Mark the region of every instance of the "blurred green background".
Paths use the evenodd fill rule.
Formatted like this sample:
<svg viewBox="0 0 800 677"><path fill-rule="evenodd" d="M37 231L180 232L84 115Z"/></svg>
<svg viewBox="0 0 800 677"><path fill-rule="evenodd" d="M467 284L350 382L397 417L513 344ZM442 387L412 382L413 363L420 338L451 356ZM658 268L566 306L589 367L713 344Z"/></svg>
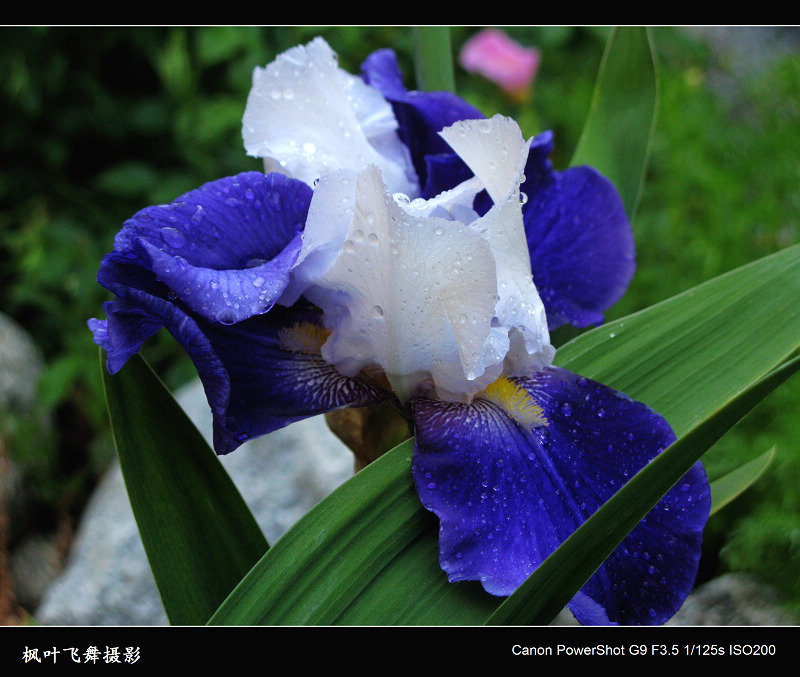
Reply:
<svg viewBox="0 0 800 677"><path fill-rule="evenodd" d="M21 422L3 433L5 445L35 487L45 530L62 521L73 527L111 452L96 348L85 323L91 317L102 317L101 304L111 297L94 282L99 264L124 220L145 206L168 201L206 181L262 166L245 155L241 139L241 120L254 66L266 64L283 50L323 34L347 70L355 73L369 52L388 45L397 51L410 88L414 88L411 29L391 27L24 27L0 29L0 153L0 309L30 333L47 365L39 386L39 405L55 418L54 436L44 441L36 424ZM717 44L701 30L662 27L653 30L661 80L661 99L650 167L635 223L639 266L628 294L607 316L614 318L650 305L733 268L799 241L800 221L800 35L791 28L764 33L767 42L752 42L753 32L743 29ZM749 572L779 588L794 611L800 612L800 450L796 434L800 384L795 378L774 394L705 456L712 479L775 446L775 460L762 480L709 521L699 583L727 571ZM498 112L517 118L526 137L548 128L556 132L555 168L566 167L583 125L607 33L606 28L510 27L506 31L521 43L541 50L541 66L526 102L512 101L493 83L456 67L457 92L489 116ZM146 344L145 355L172 388L193 377L194 369L169 337L160 335ZM456 27L452 31L454 53L477 27Z"/></svg>

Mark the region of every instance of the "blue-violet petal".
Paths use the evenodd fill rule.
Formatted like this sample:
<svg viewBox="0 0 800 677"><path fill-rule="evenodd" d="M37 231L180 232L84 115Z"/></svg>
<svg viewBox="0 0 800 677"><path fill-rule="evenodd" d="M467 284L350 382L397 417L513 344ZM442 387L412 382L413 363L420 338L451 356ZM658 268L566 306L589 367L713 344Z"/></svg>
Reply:
<svg viewBox="0 0 800 677"><path fill-rule="evenodd" d="M511 379L518 399L477 398L468 404L419 399L413 403L416 441L413 468L415 482L422 503L440 518L440 561L451 581L478 580L494 595L510 595L545 558L640 469L675 439L667 422L648 407L609 388L552 366L525 378ZM593 624L606 617L609 623L644 624L664 622L677 610L692 587L699 560L702 530L709 512L710 494L703 468L698 464L662 499L591 578L570 606L579 621Z"/></svg>

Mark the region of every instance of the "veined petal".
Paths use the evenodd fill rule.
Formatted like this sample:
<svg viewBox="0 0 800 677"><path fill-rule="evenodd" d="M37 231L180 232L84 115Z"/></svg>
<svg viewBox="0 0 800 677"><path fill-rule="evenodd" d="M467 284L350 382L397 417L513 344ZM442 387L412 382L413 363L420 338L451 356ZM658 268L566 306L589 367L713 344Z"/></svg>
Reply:
<svg viewBox="0 0 800 677"><path fill-rule="evenodd" d="M311 185L323 174L338 169L350 169L357 171L369 164L380 166L392 190L412 195L418 193L418 184L407 149L397 136L397 122L390 105L378 91L338 67L336 55L322 38L316 38L307 45L295 47L278 56L276 60L264 68L256 68L243 120L243 138L248 155L273 159L291 175Z"/></svg>
<svg viewBox="0 0 800 677"><path fill-rule="evenodd" d="M383 391L361 379L345 377L320 357L320 348L328 333L320 323L319 312L299 305L289 309L277 306L272 312L231 325L212 323L194 315L181 305L166 301L154 293L160 283L155 283L149 291L119 287L120 297L104 305L107 320L91 320L89 324L96 342L108 352L108 370L114 374L132 354L138 351L143 340L162 327L166 328L187 352L198 372L213 415L214 448L218 454L227 454L246 441L307 417L350 406L364 406L382 401L386 396Z"/></svg>
<svg viewBox="0 0 800 677"><path fill-rule="evenodd" d="M527 378L513 379L508 383L518 388L497 395L477 396L471 405L419 399L413 401L416 442L413 471L421 502L440 518L440 560L451 581L480 580L487 591L497 595L510 595L541 562L621 486L675 438L666 421L650 409L609 388L557 368L548 368ZM610 623L645 624L664 622L678 609L693 585L699 559L702 531L710 506L710 491L702 467L698 464L661 500L586 584L570 606L580 622L595 623L605 615Z"/></svg>
<svg viewBox="0 0 800 677"><path fill-rule="evenodd" d="M214 352L223 365L230 382L230 393L221 415L215 418L214 445L218 454L228 453L247 440L265 434L299 420L345 407L373 404L383 401L387 393L362 379L343 375L321 357L320 349L329 334L320 322L319 311L296 306L290 309L276 307L269 315L255 317L232 326L200 324Z"/></svg>
<svg viewBox="0 0 800 677"><path fill-rule="evenodd" d="M149 207L139 212L125 223L115 239L115 255L148 271L169 288L169 299L179 299L195 312L210 320L231 323L269 310L285 290L301 245L301 233L311 197L311 189L305 184L278 174L265 175L259 172L247 172L208 183L182 196L169 204ZM114 280L101 267L99 281L106 286Z"/></svg>

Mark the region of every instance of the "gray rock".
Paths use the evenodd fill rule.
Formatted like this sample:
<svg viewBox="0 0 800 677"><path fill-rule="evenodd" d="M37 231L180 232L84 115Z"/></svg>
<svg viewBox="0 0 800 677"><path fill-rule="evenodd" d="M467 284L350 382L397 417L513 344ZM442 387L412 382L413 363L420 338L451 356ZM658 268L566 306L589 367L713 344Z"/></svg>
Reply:
<svg viewBox="0 0 800 677"><path fill-rule="evenodd" d="M0 313L0 415L5 426L10 424L5 418L14 415L25 414L32 409L36 400L37 386L43 367L42 360L34 343L21 327L6 315Z"/></svg>
<svg viewBox="0 0 800 677"><path fill-rule="evenodd" d="M115 462L110 468L86 509L65 570L47 592L35 615L38 622L45 625L164 625L167 621L127 497L119 464ZM247 443L221 460L271 544L317 502L353 474L353 457L349 450L329 431L323 417L315 417ZM199 381L190 384L176 394L176 398L208 440L211 435L211 416Z"/></svg>
<svg viewBox="0 0 800 677"><path fill-rule="evenodd" d="M33 533L21 541L12 551L9 558L8 565L13 585L15 600L23 609L32 609L36 607L55 578L60 574L62 567L62 558L58 543L57 535L42 535Z"/></svg>
<svg viewBox="0 0 800 677"><path fill-rule="evenodd" d="M683 606L666 625L685 626L771 626L798 625L798 619L794 618L781 607L780 597L773 588L747 575L739 573L724 574L698 587L689 597Z"/></svg>
<svg viewBox="0 0 800 677"><path fill-rule="evenodd" d="M26 454L33 450L41 457L46 457L53 442L53 429L50 413L42 407L37 398L38 386L44 367L44 363L37 347L28 334L11 318L0 312L0 503L7 517L5 537L9 542L22 536L29 531L31 524L31 497L25 482L24 463Z"/></svg>

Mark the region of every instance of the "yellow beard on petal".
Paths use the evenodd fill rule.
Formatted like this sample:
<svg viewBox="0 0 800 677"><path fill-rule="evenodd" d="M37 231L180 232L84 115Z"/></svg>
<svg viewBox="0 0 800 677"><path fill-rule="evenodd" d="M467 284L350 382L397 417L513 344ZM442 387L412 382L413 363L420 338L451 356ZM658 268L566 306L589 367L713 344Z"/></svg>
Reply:
<svg viewBox="0 0 800 677"><path fill-rule="evenodd" d="M482 392L478 397L489 401L502 409L515 421L525 428L531 428L549 425L541 407L537 404L525 389L513 383L506 378L502 377L495 381Z"/></svg>
<svg viewBox="0 0 800 677"><path fill-rule="evenodd" d="M279 331L278 338L280 346L287 351L312 355L319 355L322 346L328 338L330 331L324 327L310 322L304 322L302 323L296 323L288 327L284 327Z"/></svg>

